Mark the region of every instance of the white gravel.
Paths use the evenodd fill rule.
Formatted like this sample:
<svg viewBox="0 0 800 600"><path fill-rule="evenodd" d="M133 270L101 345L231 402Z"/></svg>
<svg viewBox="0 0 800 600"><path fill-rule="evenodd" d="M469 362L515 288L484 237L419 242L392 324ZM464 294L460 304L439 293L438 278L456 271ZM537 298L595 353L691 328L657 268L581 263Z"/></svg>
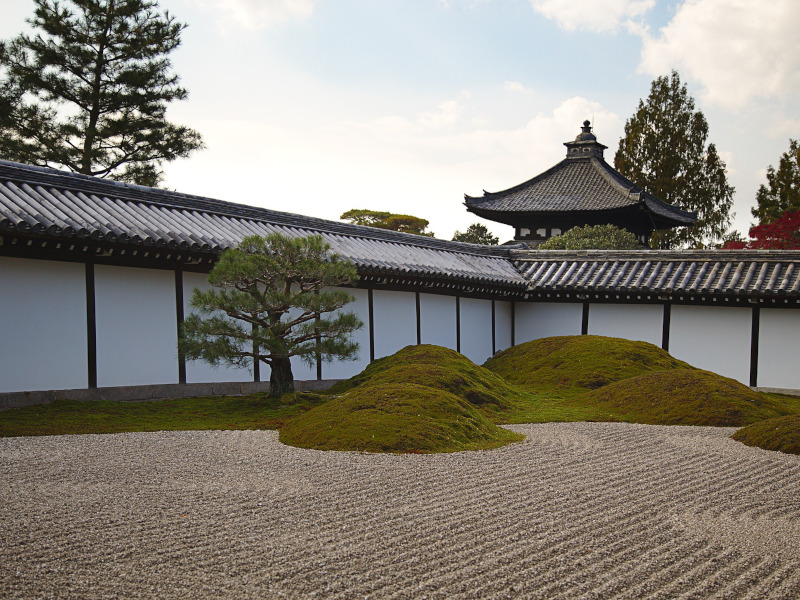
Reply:
<svg viewBox="0 0 800 600"><path fill-rule="evenodd" d="M800 598L800 457L748 448L727 438L733 429L594 423L512 426L529 437L524 442L493 451L404 456L308 451L280 445L276 432L171 432L0 439L0 598L544 598L548 599L619 598Z"/></svg>

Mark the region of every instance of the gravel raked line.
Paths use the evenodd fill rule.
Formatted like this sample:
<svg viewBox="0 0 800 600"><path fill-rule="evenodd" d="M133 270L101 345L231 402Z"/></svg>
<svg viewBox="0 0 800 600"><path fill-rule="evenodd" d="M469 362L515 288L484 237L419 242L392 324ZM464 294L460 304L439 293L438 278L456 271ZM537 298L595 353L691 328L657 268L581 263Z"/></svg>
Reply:
<svg viewBox="0 0 800 600"><path fill-rule="evenodd" d="M383 455L305 450L283 446L272 431L167 432L0 439L0 598L434 598L438 599L529 598L563 599L652 598L800 598L800 457L749 448L727 438L734 429L595 423L511 426L527 436L526 441L496 450L439 455Z"/></svg>

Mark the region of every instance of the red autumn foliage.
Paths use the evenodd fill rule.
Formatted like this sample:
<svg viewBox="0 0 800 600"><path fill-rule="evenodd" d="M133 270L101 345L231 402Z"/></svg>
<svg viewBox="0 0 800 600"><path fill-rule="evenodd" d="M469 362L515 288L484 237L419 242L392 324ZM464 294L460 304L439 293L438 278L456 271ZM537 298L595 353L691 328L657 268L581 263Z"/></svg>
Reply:
<svg viewBox="0 0 800 600"><path fill-rule="evenodd" d="M780 218L771 223L754 226L749 230L750 242L729 241L724 244L723 249L776 249L781 250L800 249L800 210L784 212Z"/></svg>

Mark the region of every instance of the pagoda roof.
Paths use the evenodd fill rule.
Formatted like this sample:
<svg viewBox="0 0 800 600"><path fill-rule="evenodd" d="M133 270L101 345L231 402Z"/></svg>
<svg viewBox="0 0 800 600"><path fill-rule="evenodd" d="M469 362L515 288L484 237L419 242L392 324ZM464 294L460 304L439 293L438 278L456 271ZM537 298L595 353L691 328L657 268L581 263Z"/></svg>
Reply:
<svg viewBox="0 0 800 600"><path fill-rule="evenodd" d="M573 142L567 142L568 151L567 158L534 178L500 192L484 192L483 198L465 195L465 204L469 211L492 220L513 224L517 218L548 214L591 213L632 209L643 209L650 213L659 227L689 225L696 221L696 215L661 201L629 180L617 171L602 158L602 150L607 148L596 141L593 134L584 132Z"/></svg>

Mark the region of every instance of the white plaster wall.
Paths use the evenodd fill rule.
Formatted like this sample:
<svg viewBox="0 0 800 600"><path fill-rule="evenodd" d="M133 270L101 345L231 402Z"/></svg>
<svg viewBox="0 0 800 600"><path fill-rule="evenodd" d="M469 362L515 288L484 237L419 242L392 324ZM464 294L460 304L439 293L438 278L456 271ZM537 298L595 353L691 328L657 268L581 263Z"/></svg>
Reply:
<svg viewBox="0 0 800 600"><path fill-rule="evenodd" d="M422 293L420 297L420 316L421 342L425 344L432 344L446 347L455 350L457 345L456 318L456 297L450 296L427 294Z"/></svg>
<svg viewBox="0 0 800 600"><path fill-rule="evenodd" d="M360 372L369 364L370 355L369 340L369 313L368 290L362 289L345 289L356 299L342 308L343 312L355 312L364 324L362 328L352 334L351 339L359 344L358 358L354 361L346 361L336 360L322 365L322 373L323 379L345 379L351 377Z"/></svg>
<svg viewBox="0 0 800 600"><path fill-rule="evenodd" d="M760 309L758 370L757 381L758 387L768 387L792 389L800 389L800 340L800 310L792 309Z"/></svg>
<svg viewBox="0 0 800 600"><path fill-rule="evenodd" d="M415 293L405 292L373 290L373 306L375 355L375 359L392 354L406 346L416 344L416 304Z"/></svg>
<svg viewBox="0 0 800 600"><path fill-rule="evenodd" d="M244 368L237 368L224 365L220 365L215 367L201 360L193 361L186 360L186 373L187 383L231 382L246 381L252 381L253 377L251 370ZM184 315L188 317L193 311L190 303L194 289L198 288L204 291L212 287L208 282L206 274L187 272L183 272ZM262 364L262 377L268 377L268 368Z"/></svg>
<svg viewBox="0 0 800 600"><path fill-rule="evenodd" d="M174 271L97 265L95 269L98 387L174 383L178 383L176 293Z"/></svg>
<svg viewBox="0 0 800 600"><path fill-rule="evenodd" d="M751 309L735 307L712 307L672 305L671 313L669 351L672 355L693 365L749 384L751 321Z"/></svg>
<svg viewBox="0 0 800 600"><path fill-rule="evenodd" d="M648 342L660 347L662 343L664 309L662 305L591 304L589 310L588 333L594 335L608 336Z"/></svg>
<svg viewBox="0 0 800 600"><path fill-rule="evenodd" d="M559 303L517 302L516 306L515 321L515 343L519 344L544 337L581 334L582 312L582 303Z"/></svg>
<svg viewBox="0 0 800 600"><path fill-rule="evenodd" d="M495 301L495 351L499 352L510 347L512 342L511 327L512 329L512 303L507 301Z"/></svg>
<svg viewBox="0 0 800 600"><path fill-rule="evenodd" d="M492 356L492 308L490 300L466 298L460 298L461 315L460 319L461 331L461 353L477 364L481 364Z"/></svg>
<svg viewBox="0 0 800 600"><path fill-rule="evenodd" d="M0 392L4 392L85 388L88 384L85 268L84 264L0 257L0 329L3 339L0 349Z"/></svg>

